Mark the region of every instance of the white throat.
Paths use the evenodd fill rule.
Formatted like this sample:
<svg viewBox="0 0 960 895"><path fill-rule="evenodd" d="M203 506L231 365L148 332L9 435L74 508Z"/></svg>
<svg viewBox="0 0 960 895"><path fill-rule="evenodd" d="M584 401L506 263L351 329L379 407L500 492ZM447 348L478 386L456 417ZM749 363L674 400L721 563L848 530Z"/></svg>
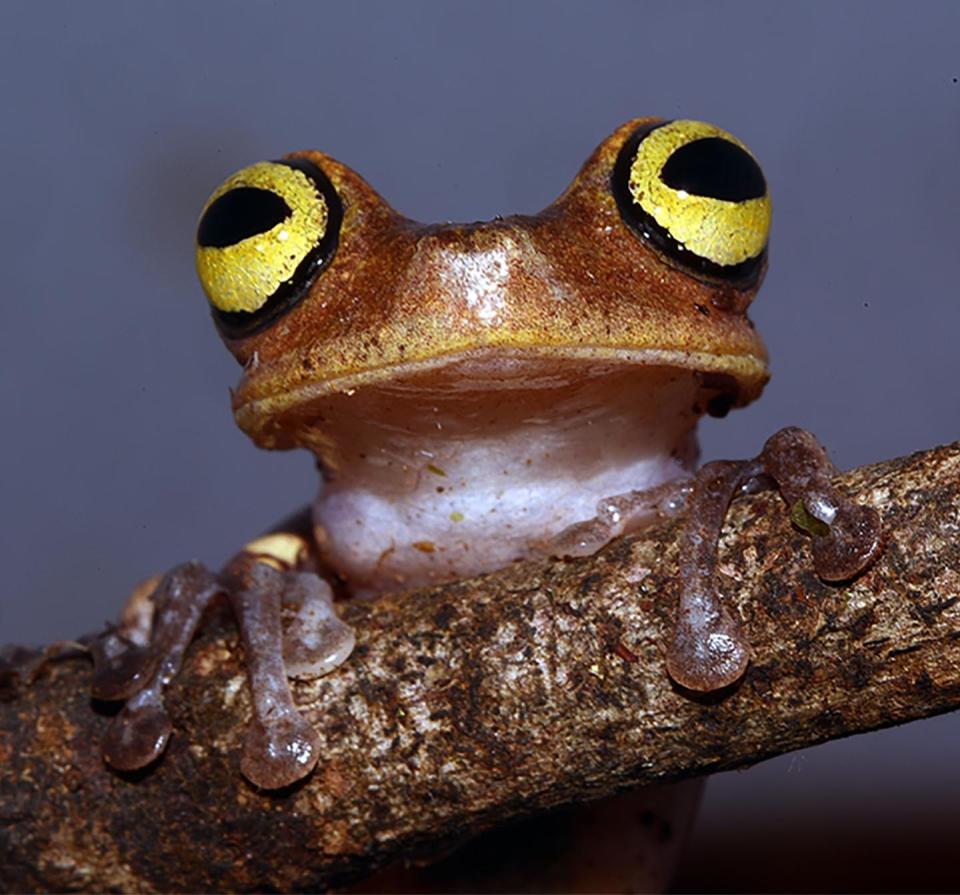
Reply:
<svg viewBox="0 0 960 895"><path fill-rule="evenodd" d="M455 387L429 388L393 384L330 409L313 443L328 475L314 506L314 519L328 565L344 578L354 595L365 596L473 576L524 558L572 524L595 518L597 504L606 498L659 485L689 471L696 461L697 380L688 370L643 367L582 370L533 377L501 362L495 370L459 370Z"/></svg>

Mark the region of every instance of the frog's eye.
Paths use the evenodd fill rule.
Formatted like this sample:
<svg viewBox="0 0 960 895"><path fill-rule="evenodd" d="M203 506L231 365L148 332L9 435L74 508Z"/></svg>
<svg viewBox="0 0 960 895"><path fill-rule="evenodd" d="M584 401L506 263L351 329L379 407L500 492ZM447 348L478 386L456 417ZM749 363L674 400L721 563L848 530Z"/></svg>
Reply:
<svg viewBox="0 0 960 895"><path fill-rule="evenodd" d="M245 336L264 328L302 300L312 282L335 254L343 208L333 185L317 166L301 158L282 162L262 162L243 169L224 182L210 197L201 215L197 231L196 264L201 284L209 299L217 323L229 337Z"/></svg>
<svg viewBox="0 0 960 895"><path fill-rule="evenodd" d="M750 285L760 272L766 248L771 215L771 204L763 172L747 148L732 135L708 123L686 120L648 124L635 131L621 149L612 176L613 193L625 222L644 240L674 262L704 277Z"/></svg>

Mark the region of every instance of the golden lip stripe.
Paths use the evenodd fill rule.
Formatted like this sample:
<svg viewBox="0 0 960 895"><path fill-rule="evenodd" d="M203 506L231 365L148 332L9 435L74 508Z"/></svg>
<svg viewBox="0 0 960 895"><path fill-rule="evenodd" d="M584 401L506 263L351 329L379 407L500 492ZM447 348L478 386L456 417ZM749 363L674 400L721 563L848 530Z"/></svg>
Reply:
<svg viewBox="0 0 960 895"><path fill-rule="evenodd" d="M693 253L722 266L732 266L760 255L766 245L771 217L771 203L768 195L737 202L692 194L671 188L660 179L661 171L672 154L682 146L704 138L717 137L731 142L752 156L745 145L727 132L707 123L689 120L677 120L653 130L639 143L630 167L629 190L633 200L681 245Z"/></svg>
<svg viewBox="0 0 960 895"><path fill-rule="evenodd" d="M327 202L314 183L303 172L279 163L261 162L243 169L226 180L212 195L204 207L201 217L214 202L233 188L248 187L270 191L283 198L292 214L272 228L225 247L197 246L196 265L201 284L212 305L222 312L254 312L262 308L280 286L291 279L300 263L325 236L329 214Z"/></svg>

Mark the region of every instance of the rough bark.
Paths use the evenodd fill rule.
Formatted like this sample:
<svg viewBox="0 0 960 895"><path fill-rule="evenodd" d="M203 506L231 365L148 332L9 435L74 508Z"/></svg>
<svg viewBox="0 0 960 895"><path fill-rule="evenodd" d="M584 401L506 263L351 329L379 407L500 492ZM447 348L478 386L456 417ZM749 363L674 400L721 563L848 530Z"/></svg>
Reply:
<svg viewBox="0 0 960 895"><path fill-rule="evenodd" d="M215 625L192 646L184 672L167 697L177 732L158 766L130 778L104 768L97 747L108 718L88 700L89 663L80 656L49 663L31 685L8 687L0 707L0 885L7 890L314 890L336 884L431 843L450 841L517 816L631 787L737 767L826 740L960 707L960 444L846 473L839 484L883 512L888 539L881 559L860 579L832 587L814 577L805 536L792 528L777 496L763 494L736 504L719 551L724 585L753 642L753 660L742 683L712 698L691 698L668 681L660 651L671 623L677 532L675 523L614 543L595 557L577 561L517 565L493 575L407 596L347 607L346 614L360 633L356 654L338 672L294 692L326 744L326 757L306 783L280 794L257 792L239 777L238 758L248 705L240 647L231 624Z"/></svg>

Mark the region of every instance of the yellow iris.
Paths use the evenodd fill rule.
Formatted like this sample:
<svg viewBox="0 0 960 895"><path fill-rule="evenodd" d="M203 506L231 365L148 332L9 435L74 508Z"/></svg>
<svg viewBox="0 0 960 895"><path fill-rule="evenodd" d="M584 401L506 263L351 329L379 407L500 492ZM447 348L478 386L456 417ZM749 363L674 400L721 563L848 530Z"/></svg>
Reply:
<svg viewBox="0 0 960 895"><path fill-rule="evenodd" d="M731 266L759 256L767 243L771 217L771 203L767 190L760 196L737 201L696 194L669 186L661 177L665 165L678 150L699 140L717 138L731 143L752 157L745 145L728 133L710 124L688 120L678 120L656 128L640 141L629 169L629 191L633 200L682 247L700 257L722 266Z"/></svg>
<svg viewBox="0 0 960 895"><path fill-rule="evenodd" d="M247 191L242 195L253 195L257 191L269 194L285 203L287 213L277 223L272 216L263 221L270 226L227 245L203 245L199 240L196 249L196 266L203 289L212 305L222 312L254 312L260 309L280 287L291 280L298 266L326 235L329 215L327 201L310 178L303 172L287 165L274 162L261 162L243 169L226 180L210 197L201 216L201 233L208 214L215 205L234 191ZM256 220L247 222L247 230L257 231ZM283 204L274 200L274 206L283 209Z"/></svg>

